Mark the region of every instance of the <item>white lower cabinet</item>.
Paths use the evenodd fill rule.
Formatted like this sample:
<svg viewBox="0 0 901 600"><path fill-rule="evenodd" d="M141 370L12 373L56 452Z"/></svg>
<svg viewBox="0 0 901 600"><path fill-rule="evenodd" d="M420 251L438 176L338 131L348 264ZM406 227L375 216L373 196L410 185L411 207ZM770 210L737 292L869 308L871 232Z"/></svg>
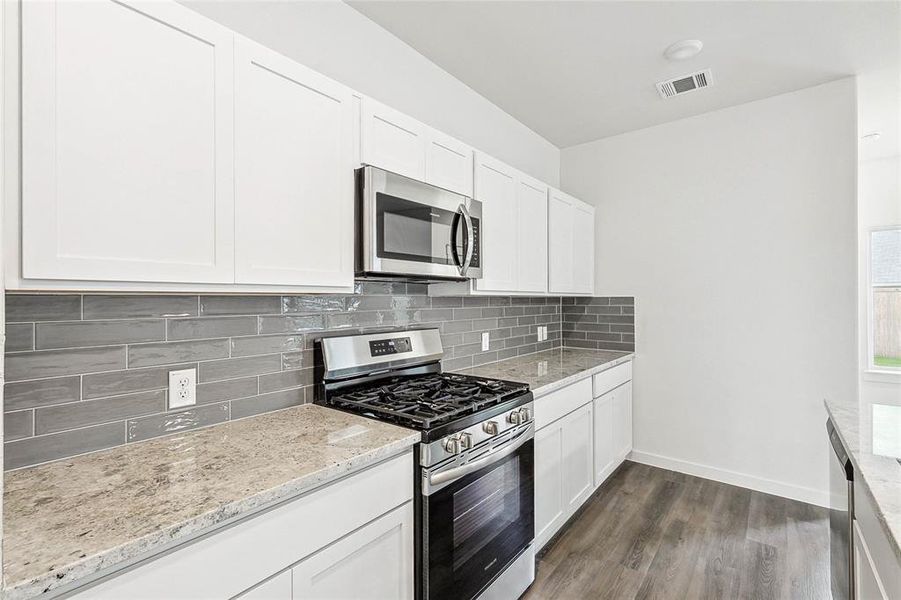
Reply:
<svg viewBox="0 0 901 600"><path fill-rule="evenodd" d="M610 392L593 400L594 412L594 485L598 487L615 468L615 458L613 434L613 416L614 394Z"/></svg>
<svg viewBox="0 0 901 600"><path fill-rule="evenodd" d="M535 490L535 548L539 551L623 461L632 449L631 363L625 363L539 398L535 404Z"/></svg>
<svg viewBox="0 0 901 600"><path fill-rule="evenodd" d="M871 497L858 477L854 483L854 516L852 532L854 548L853 552L854 574L853 586L858 600L898 600L901 596L901 564L879 518Z"/></svg>
<svg viewBox="0 0 901 600"><path fill-rule="evenodd" d="M594 426L593 430L594 446L594 486L598 488L632 450L632 419L631 380L595 398L593 402L594 410Z"/></svg>
<svg viewBox="0 0 901 600"><path fill-rule="evenodd" d="M593 415L592 404L589 402L565 417L563 425L563 446L564 452L563 461L564 499L568 513L573 513L593 493L593 476L592 472L593 458L592 444L593 436Z"/></svg>
<svg viewBox="0 0 901 600"><path fill-rule="evenodd" d="M889 600L878 575L869 550L865 540L861 534L858 522L854 521L853 533L854 537L854 586L856 597L862 600Z"/></svg>
<svg viewBox="0 0 901 600"><path fill-rule="evenodd" d="M292 600L292 575L291 571L285 571L245 593L240 595L236 600Z"/></svg>
<svg viewBox="0 0 901 600"><path fill-rule="evenodd" d="M615 458L620 461L626 457L632 450L632 383L630 381L613 390L613 446Z"/></svg>
<svg viewBox="0 0 901 600"><path fill-rule="evenodd" d="M591 494L594 490L592 471L593 460L592 443L592 403L589 395L585 404L536 432L535 439L535 530L536 548L541 548L574 513Z"/></svg>
<svg viewBox="0 0 901 600"><path fill-rule="evenodd" d="M413 512L412 503L408 503L303 561L292 569L293 583L293 596L294 600L307 599L330 600L366 598L392 600L405 600L413 598Z"/></svg>
<svg viewBox="0 0 901 600"><path fill-rule="evenodd" d="M407 452L224 528L92 586L78 589L73 597L79 600L198 600L234 598L245 600L287 600L293 598L410 598L413 590L413 475L412 452ZM374 567L362 569L363 562Z"/></svg>
<svg viewBox="0 0 901 600"><path fill-rule="evenodd" d="M536 432L534 445L535 457L535 528L536 548L540 548L566 520L564 501L563 471L561 467L563 460L563 432L561 420L545 427Z"/></svg>

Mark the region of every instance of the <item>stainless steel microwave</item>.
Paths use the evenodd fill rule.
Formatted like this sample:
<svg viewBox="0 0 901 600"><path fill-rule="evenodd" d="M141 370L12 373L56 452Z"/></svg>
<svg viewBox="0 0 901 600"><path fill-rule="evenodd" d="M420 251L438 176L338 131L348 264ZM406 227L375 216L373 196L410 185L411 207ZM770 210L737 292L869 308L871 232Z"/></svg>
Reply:
<svg viewBox="0 0 901 600"><path fill-rule="evenodd" d="M482 274L481 239L482 203L468 197L374 167L366 166L356 171L357 250L356 269L358 277L376 276L399 277L426 280L462 280L479 278Z"/></svg>

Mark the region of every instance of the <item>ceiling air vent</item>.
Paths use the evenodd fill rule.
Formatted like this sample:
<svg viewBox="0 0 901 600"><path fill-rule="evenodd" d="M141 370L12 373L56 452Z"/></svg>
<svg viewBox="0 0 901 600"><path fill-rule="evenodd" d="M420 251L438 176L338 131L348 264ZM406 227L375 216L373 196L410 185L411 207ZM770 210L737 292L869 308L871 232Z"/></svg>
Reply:
<svg viewBox="0 0 901 600"><path fill-rule="evenodd" d="M662 98L668 98L687 93L703 88L711 86L713 83L711 69L706 70L661 82L656 84L657 89Z"/></svg>

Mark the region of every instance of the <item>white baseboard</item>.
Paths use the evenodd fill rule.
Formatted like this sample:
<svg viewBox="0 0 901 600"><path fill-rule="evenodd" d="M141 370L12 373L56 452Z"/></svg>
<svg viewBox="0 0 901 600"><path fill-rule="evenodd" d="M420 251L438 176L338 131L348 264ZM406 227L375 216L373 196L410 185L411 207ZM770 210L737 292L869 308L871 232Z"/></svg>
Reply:
<svg viewBox="0 0 901 600"><path fill-rule="evenodd" d="M829 507L829 491L804 487L724 469L641 451L633 450L630 455L630 460L640 463L663 468L682 473L754 490L824 507Z"/></svg>

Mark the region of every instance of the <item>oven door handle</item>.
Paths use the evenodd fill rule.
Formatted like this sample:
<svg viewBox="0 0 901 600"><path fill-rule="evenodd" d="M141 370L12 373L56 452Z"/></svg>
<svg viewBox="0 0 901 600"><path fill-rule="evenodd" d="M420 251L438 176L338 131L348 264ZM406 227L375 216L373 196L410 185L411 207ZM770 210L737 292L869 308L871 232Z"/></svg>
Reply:
<svg viewBox="0 0 901 600"><path fill-rule="evenodd" d="M465 276L469 268L473 258L475 249L474 246L474 232L472 218L465 204L461 204L459 210L462 215L465 222L466 232L465 257L464 261L460 269L461 276Z"/></svg>
<svg viewBox="0 0 901 600"><path fill-rule="evenodd" d="M429 474L429 482L431 486L438 486L461 478L486 466L509 456L534 437L534 427L532 423L524 430L517 437L510 440L506 445L495 449L475 460L458 467L435 473Z"/></svg>

